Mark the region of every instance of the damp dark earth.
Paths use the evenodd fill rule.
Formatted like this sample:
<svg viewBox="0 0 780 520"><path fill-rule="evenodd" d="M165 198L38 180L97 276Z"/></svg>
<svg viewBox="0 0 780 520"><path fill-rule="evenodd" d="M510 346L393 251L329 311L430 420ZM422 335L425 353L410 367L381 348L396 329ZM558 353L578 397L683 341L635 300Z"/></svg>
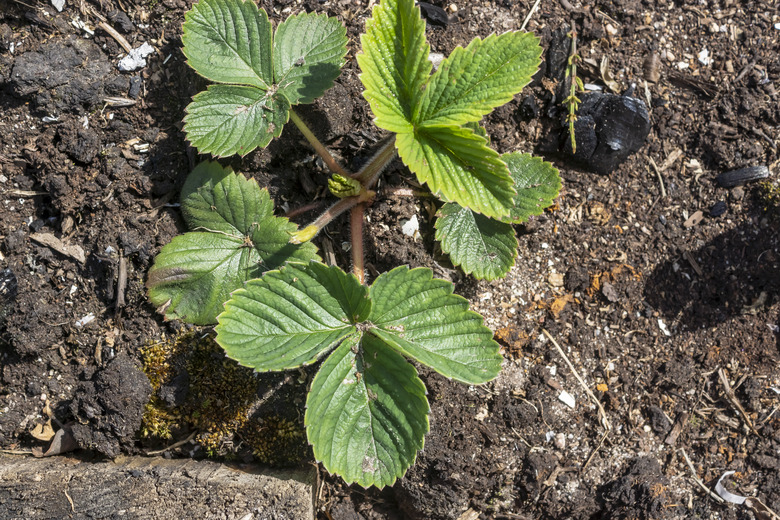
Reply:
<svg viewBox="0 0 780 520"><path fill-rule="evenodd" d="M30 457L66 453L90 464L126 455L264 465L274 468L319 468L315 508L319 519L770 518L780 510L780 105L780 7L776 1L698 0L481 0L420 3L432 52L444 56L478 36L525 28L540 37L544 61L529 87L483 121L497 152L524 151L545 157L559 169L564 187L552 208L515 228L520 244L516 263L505 280L478 281L455 268L434 242L436 199L382 192L367 210L366 269L370 279L399 265L431 268L482 314L502 347L503 369L497 380L478 386L461 385L419 366L432 410L426 444L406 476L384 490L348 486L316 465L302 425L306 392L317 367L258 376L226 358L209 329L166 320L147 299L146 276L158 251L185 228L177 202L186 176L202 159L181 132L185 107L207 84L184 61L180 31L191 0L0 0L0 451ZM375 126L358 77L359 36L375 2L339 0L262 1L274 25L301 11L334 15L347 27L349 50L341 76L324 97L298 112L343 164L358 169L385 137ZM269 190L280 215L312 202L328 203L327 169L294 126L287 124L281 137L247 156L219 159ZM349 224L342 216L314 240L324 260L349 270ZM578 147L573 154L565 104L573 29L576 33L581 110L573 127ZM398 159L383 174L380 186L423 189ZM303 212L292 219L301 226L314 217Z"/></svg>

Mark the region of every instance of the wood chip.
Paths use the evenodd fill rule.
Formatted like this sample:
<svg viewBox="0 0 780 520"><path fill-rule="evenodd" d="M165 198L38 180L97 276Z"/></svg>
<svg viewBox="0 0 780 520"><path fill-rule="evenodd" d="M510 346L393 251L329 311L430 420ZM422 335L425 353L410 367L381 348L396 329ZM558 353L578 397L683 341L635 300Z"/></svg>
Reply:
<svg viewBox="0 0 780 520"><path fill-rule="evenodd" d="M82 264L86 263L86 256L84 250L78 245L69 244L64 242L51 233L34 233L29 237L34 241L42 245L49 247L59 253L72 258Z"/></svg>
<svg viewBox="0 0 780 520"><path fill-rule="evenodd" d="M667 436L664 441L666 444L671 446L675 444L679 436L687 423L689 416L689 412L681 412L676 418L675 422L670 432Z"/></svg>
<svg viewBox="0 0 780 520"><path fill-rule="evenodd" d="M685 228L689 228L699 224L704 218L704 213L700 210L698 210L686 220L683 225Z"/></svg>

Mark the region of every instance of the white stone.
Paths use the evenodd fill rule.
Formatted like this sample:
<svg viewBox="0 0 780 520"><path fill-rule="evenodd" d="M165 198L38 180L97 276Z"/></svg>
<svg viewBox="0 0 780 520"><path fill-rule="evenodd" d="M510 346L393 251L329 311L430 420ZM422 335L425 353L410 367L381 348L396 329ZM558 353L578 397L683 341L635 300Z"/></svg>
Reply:
<svg viewBox="0 0 780 520"><path fill-rule="evenodd" d="M147 65L145 58L154 52L154 48L146 42L140 46L130 51L128 55L121 59L118 65L118 69L123 72L129 72L134 71Z"/></svg>

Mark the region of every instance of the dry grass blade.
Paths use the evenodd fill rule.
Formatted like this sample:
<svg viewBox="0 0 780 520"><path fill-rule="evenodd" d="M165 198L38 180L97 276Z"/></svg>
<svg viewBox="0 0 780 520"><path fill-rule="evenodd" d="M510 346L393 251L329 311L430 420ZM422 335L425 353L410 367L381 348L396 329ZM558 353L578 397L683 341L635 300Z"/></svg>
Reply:
<svg viewBox="0 0 780 520"><path fill-rule="evenodd" d="M612 428L605 411L603 407L599 401L587 386L557 342L549 333L546 329L542 329L542 331L554 345L567 364L569 368L581 385L584 390L595 404L597 406L601 423L607 430L611 430Z"/></svg>

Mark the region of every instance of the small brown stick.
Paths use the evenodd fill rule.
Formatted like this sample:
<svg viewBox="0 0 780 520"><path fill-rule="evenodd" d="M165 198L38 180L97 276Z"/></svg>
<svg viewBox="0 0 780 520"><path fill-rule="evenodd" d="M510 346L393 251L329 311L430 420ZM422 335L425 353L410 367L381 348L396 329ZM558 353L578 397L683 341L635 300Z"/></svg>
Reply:
<svg viewBox="0 0 780 520"><path fill-rule="evenodd" d="M534 14L535 14L539 7L541 0L536 0L536 1L529 12L525 19L520 28L520 31L524 31L528 23Z"/></svg>
<svg viewBox="0 0 780 520"><path fill-rule="evenodd" d="M126 39L105 21L103 21L98 24L98 27L102 29L117 41L118 44L128 53L132 52L132 47Z"/></svg>
<svg viewBox="0 0 780 520"><path fill-rule="evenodd" d="M745 75L752 70L755 65L757 64L757 60L753 60L746 65L734 80L734 83L737 83L744 78Z"/></svg>
<svg viewBox="0 0 780 520"><path fill-rule="evenodd" d="M664 198L667 196L664 183L663 178L661 174L661 171L657 165L652 157L649 157L649 161L654 170L659 181L661 193L661 197Z"/></svg>
<svg viewBox="0 0 780 520"><path fill-rule="evenodd" d="M191 441L195 436L198 432L198 430L195 430L185 439L177 442L170 446L166 448L149 452L146 452L146 455L151 456L158 455L170 450L174 449L187 443Z"/></svg>
<svg viewBox="0 0 780 520"><path fill-rule="evenodd" d="M605 440L609 433L609 430L605 430L605 431L601 438L597 447L593 450L588 458L585 463L580 470L581 474L590 463L593 458L598 452L601 448Z"/></svg>
<svg viewBox="0 0 780 520"><path fill-rule="evenodd" d="M126 305L125 294L127 283L127 259L122 255L119 260L119 270L117 282L117 286L116 309L117 311Z"/></svg>
<svg viewBox="0 0 780 520"><path fill-rule="evenodd" d="M601 423L607 430L611 430L612 428L605 411L603 407L599 401L587 386L557 342L546 329L542 329L542 331L551 341L567 364L571 372L572 372L583 388L598 408Z"/></svg>
<svg viewBox="0 0 780 520"><path fill-rule="evenodd" d="M735 407L742 416L749 429L758 436L761 436L752 423L752 421L747 413L737 399L731 387L724 369L720 368L718 371L718 375L728 401Z"/></svg>
<svg viewBox="0 0 780 520"><path fill-rule="evenodd" d="M708 495L717 501L723 503L725 499L723 499L712 491L702 482L698 476L696 471L687 454L683 448L680 448L679 452L680 451L684 458L692 474L693 479L702 489L706 491Z"/></svg>

